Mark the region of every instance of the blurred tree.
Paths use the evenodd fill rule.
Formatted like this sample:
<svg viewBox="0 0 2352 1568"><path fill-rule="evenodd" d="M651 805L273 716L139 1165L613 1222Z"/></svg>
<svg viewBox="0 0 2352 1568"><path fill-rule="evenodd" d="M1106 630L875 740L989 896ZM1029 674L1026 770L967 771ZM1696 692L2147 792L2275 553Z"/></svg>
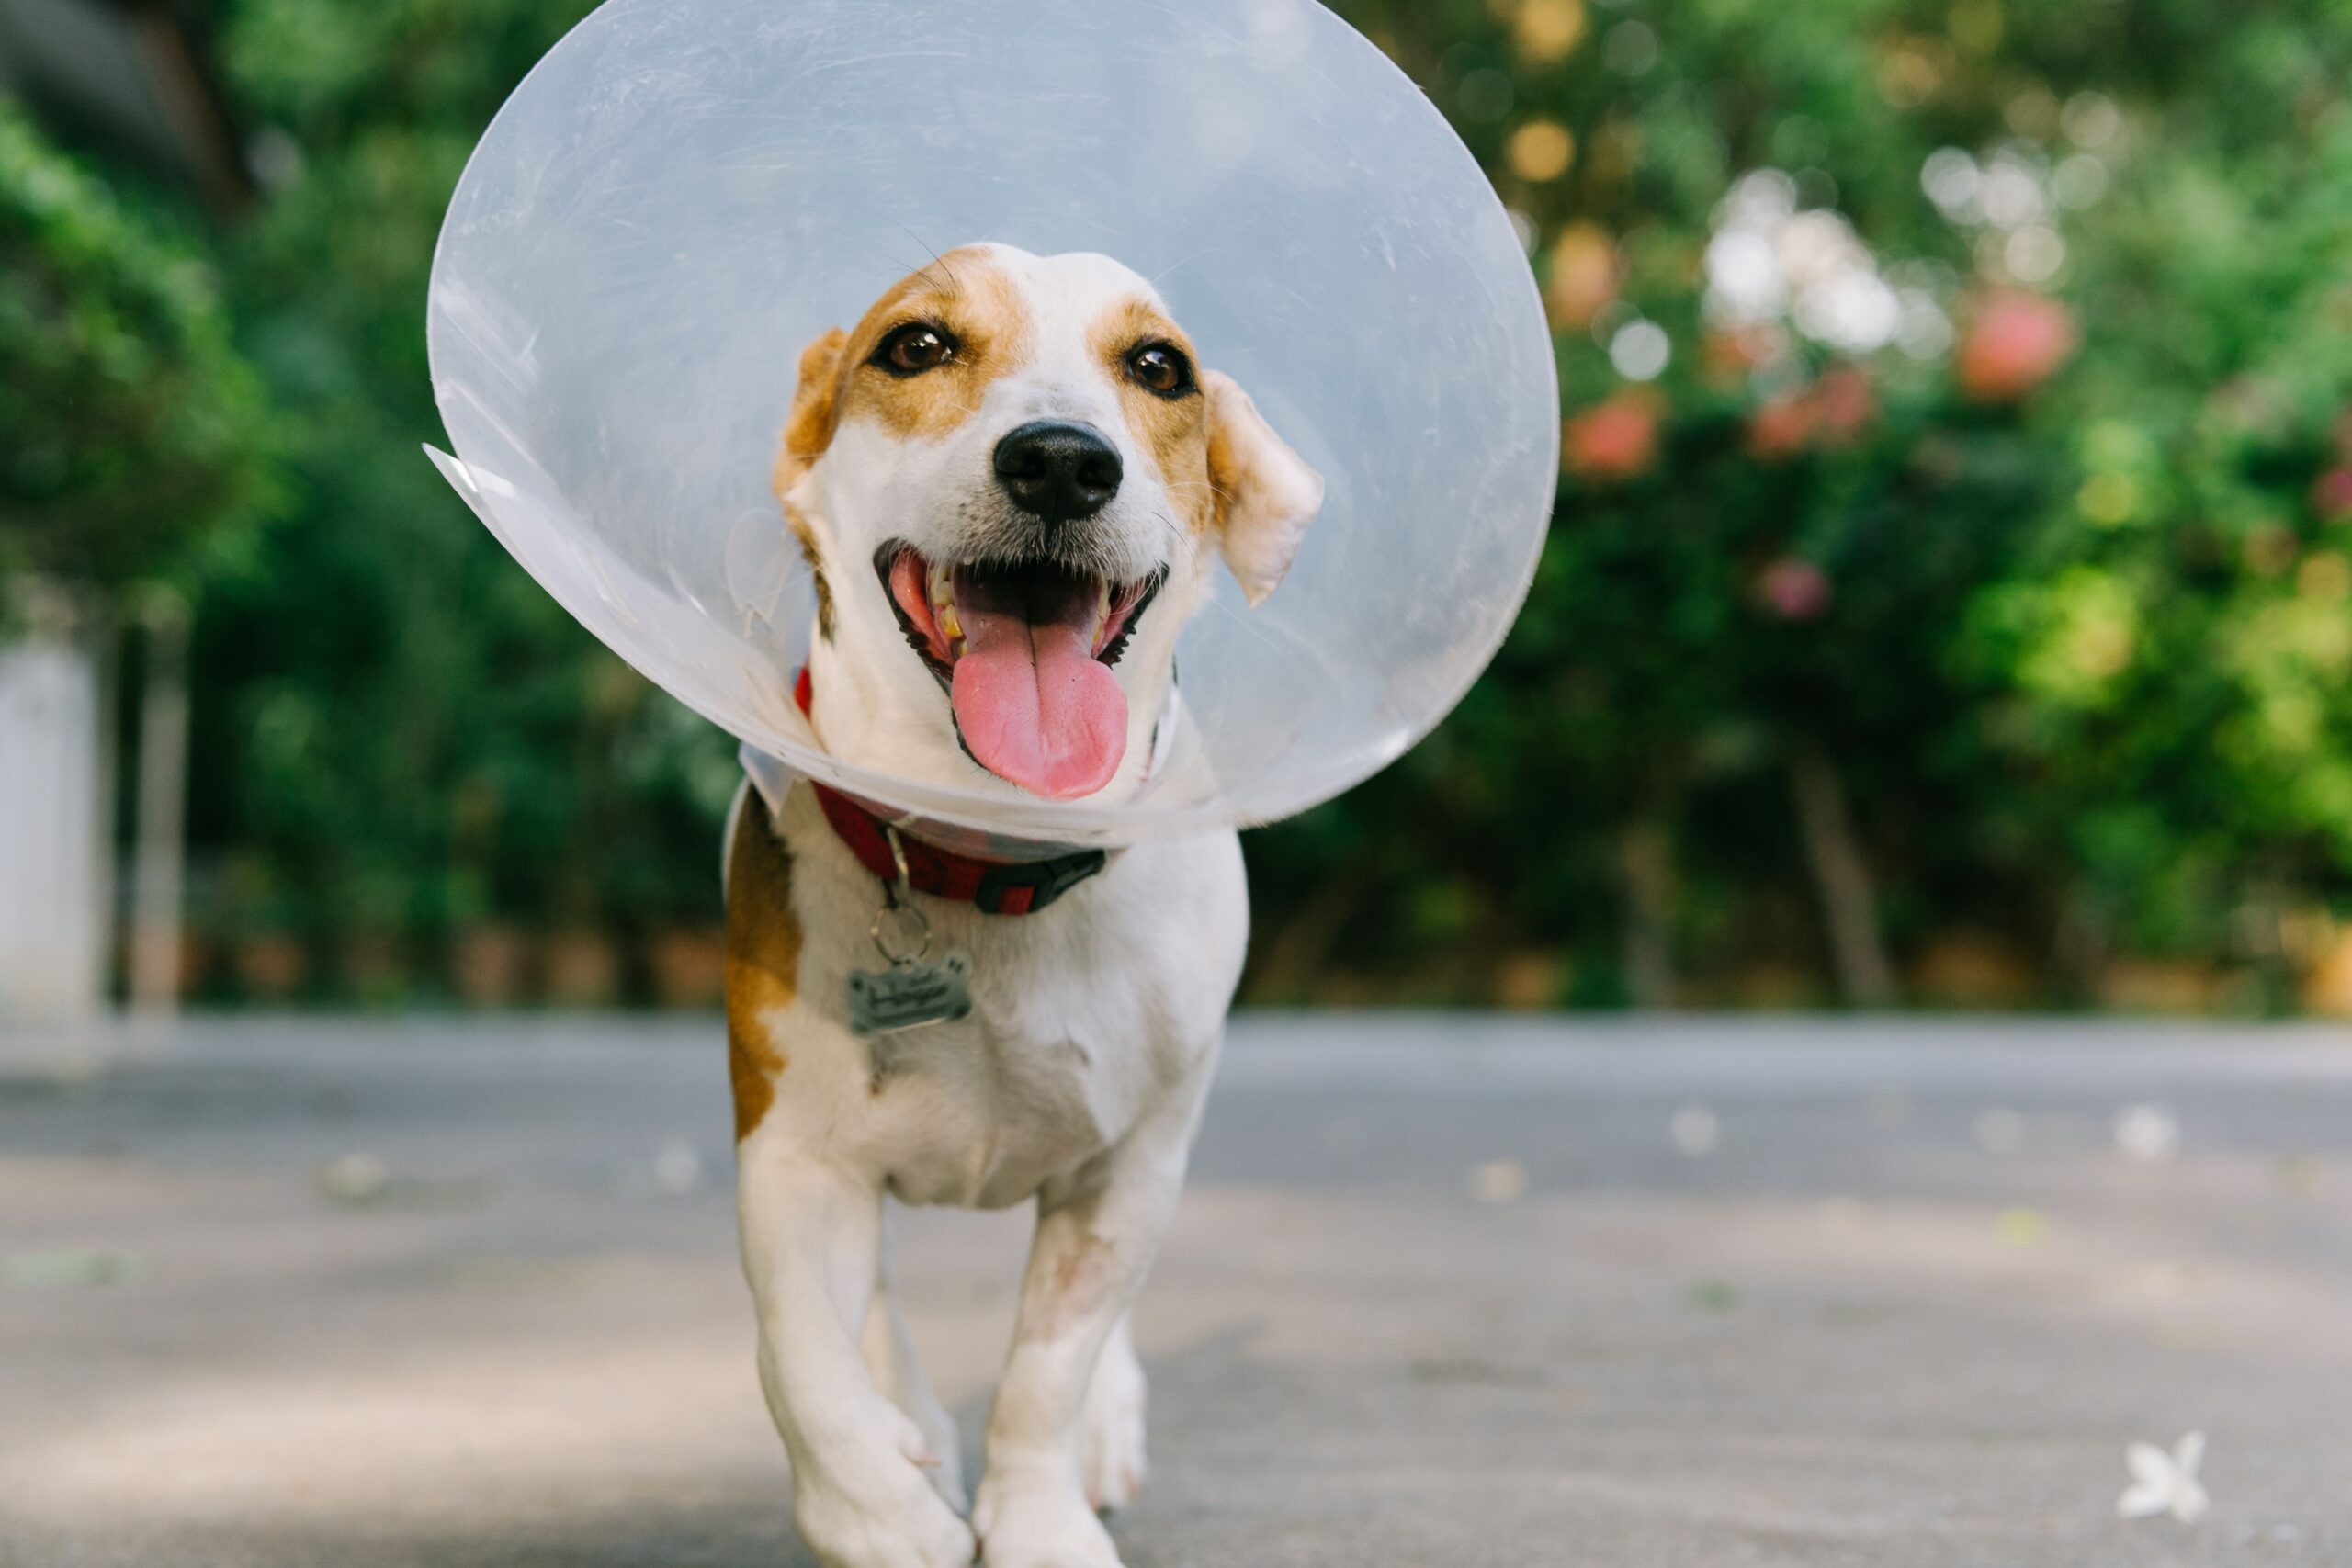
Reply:
<svg viewBox="0 0 2352 1568"><path fill-rule="evenodd" d="M1827 975L1851 1000L1889 999L1898 962L1924 973L1987 930L2033 988L2095 999L2120 953L2260 971L2278 1002L2293 947L2345 894L2351 574L2334 528L2352 516L2345 204L2346 20L2315 5L2245 15L2158 4L1865 0L1806 8L1560 0L1344 5L1451 115L1525 221L1556 328L1566 407L1562 500L1536 592L1494 671L1424 751L1363 793L1251 844L1269 907L1259 994L1289 995L1318 964L1404 975L1410 995L1485 997L1513 953L1551 954L1557 995L1804 998ZM1429 921L1432 888L1453 888L1442 930ZM1345 886L1325 919L1310 888Z"/></svg>
<svg viewBox="0 0 2352 1568"><path fill-rule="evenodd" d="M258 379L234 348L217 276L199 247L122 203L106 183L47 143L15 107L0 98L0 579L30 571L78 587L117 588L141 578L187 576L246 546L268 493L267 413Z"/></svg>
<svg viewBox="0 0 2352 1568"><path fill-rule="evenodd" d="M199 679L228 700L199 708L198 835L224 850L217 917L225 925L290 935L312 950L311 970L365 988L358 971L434 964L457 930L485 922L595 930L632 940L666 923L714 919L713 832L734 782L730 746L607 655L540 592L452 496L418 449L438 432L424 355L423 299L440 216L475 137L523 73L589 7L573 0L488 0L461 6L424 0L356 7L329 0L243 0L227 7L224 62L245 111L290 150L282 189L232 243L227 261L249 347L288 412L294 506L263 569L222 585L198 637Z"/></svg>
<svg viewBox="0 0 2352 1568"><path fill-rule="evenodd" d="M175 953L177 754L178 670L171 653L182 589L248 551L269 491L269 421L257 378L234 349L217 280L194 236L130 200L46 141L14 105L0 99L0 798L13 841L1 850L0 1013L73 1018L96 1008L107 987L114 900L110 651L119 610L143 622L141 851L132 871L143 939L133 972L163 982L141 987L149 996L166 991Z"/></svg>
<svg viewBox="0 0 2352 1568"><path fill-rule="evenodd" d="M2275 1005L2332 943L2352 882L2352 265L2343 212L2352 193L2352 17L2311 0L2243 12L2152 0L1848 0L1804 8L1717 0L1341 0L1459 129L1523 224L1553 321L1567 417L1556 525L1521 625L1458 716L1385 776L1304 819L1254 836L1257 998L1543 1001L2124 998L2152 964L2211 1004ZM214 550L198 638L197 837L219 852L210 907L255 990L372 986L386 959L433 965L476 928L566 932L564 967L587 975L578 932L639 939L712 918L711 841L734 775L728 744L610 660L510 563L416 454L436 428L423 350L423 291L442 207L479 129L584 0L225 0L226 72L277 178L266 209L219 245L228 320L283 418L288 503L257 550ZM80 259L90 223L61 219L47 154L0 127L0 243L35 259L0 277L12 450L6 493L12 559L118 578L156 570L159 484L186 518L254 511L261 401L214 305L132 277L201 279L201 269ZM503 936L476 967L511 969Z"/></svg>

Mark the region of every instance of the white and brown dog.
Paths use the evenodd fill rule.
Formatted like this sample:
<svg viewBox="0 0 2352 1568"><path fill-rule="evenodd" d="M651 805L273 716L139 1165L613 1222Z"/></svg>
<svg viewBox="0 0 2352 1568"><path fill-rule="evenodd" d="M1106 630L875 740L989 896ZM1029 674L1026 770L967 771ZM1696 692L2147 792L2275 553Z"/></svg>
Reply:
<svg viewBox="0 0 2352 1568"><path fill-rule="evenodd" d="M1128 1502L1143 1476L1145 1387L1125 1317L1175 1203L1245 948L1243 862L1229 831L1023 865L980 863L887 830L855 802L802 781L773 805L747 792L729 822L728 1004L744 1266L758 1305L760 1379L789 1456L799 1532L830 1568L951 1568L982 1553L989 1568L1116 1568L1098 1510ZM1174 640L1222 558L1255 604L1276 587L1320 503L1323 486L1229 378L1204 368L1151 286L1108 257L978 246L955 251L888 290L853 332L830 331L804 352L775 480L787 520L816 573L820 613L800 696L829 754L885 774L1055 798L1125 799L1144 782L1172 688ZM988 1420L984 1474L967 1526L956 1428L928 1385L891 1291L884 1197L907 1202L999 1208L1035 1199L1037 1216L1012 1348ZM970 1015L890 1037L887 1069L850 1023L849 978L875 965L872 926L893 881L942 944L969 955Z"/></svg>

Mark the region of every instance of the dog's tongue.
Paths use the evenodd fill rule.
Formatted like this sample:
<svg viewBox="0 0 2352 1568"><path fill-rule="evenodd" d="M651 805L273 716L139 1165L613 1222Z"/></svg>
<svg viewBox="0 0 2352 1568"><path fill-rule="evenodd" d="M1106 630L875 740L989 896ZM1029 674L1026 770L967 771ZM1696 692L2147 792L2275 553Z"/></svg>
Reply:
<svg viewBox="0 0 2352 1568"><path fill-rule="evenodd" d="M956 576L956 605L966 646L953 669L951 699L965 743L980 764L1011 782L1050 798L1070 798L1093 793L1109 783L1124 755L1126 739L1126 703L1111 670L1092 655L1096 590L1078 583L1009 583L980 580L961 570Z"/></svg>

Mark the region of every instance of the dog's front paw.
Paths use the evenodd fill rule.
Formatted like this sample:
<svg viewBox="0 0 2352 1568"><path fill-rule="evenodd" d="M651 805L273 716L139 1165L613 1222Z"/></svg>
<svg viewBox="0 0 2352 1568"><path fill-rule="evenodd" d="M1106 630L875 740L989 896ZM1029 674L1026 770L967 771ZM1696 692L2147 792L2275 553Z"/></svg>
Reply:
<svg viewBox="0 0 2352 1568"><path fill-rule="evenodd" d="M982 1546L984 1568L1122 1568L1108 1531L1079 1489L1067 1482L1027 1477L1001 1480L992 1475L980 1484L973 1516Z"/></svg>
<svg viewBox="0 0 2352 1568"><path fill-rule="evenodd" d="M1104 1355L1090 1388L1080 1427L1080 1468L1087 1500L1097 1510L1116 1510L1131 1506L1138 1494L1146 1471L1146 1380L1142 1367L1122 1336Z"/></svg>
<svg viewBox="0 0 2352 1568"><path fill-rule="evenodd" d="M795 1524L805 1543L826 1568L969 1568L978 1549L974 1533L943 1499L925 1474L912 1463L892 1455L867 1473L850 1481L806 1483L795 1488Z"/></svg>

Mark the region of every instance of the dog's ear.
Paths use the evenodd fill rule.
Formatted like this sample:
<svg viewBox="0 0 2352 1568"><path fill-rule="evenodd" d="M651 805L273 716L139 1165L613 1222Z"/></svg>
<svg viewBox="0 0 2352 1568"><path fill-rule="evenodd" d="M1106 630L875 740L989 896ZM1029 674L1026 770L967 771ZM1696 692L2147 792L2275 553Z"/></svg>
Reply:
<svg viewBox="0 0 2352 1568"><path fill-rule="evenodd" d="M784 430L773 482L777 494L782 499L829 446L834 431L840 361L848 334L835 327L820 335L804 349L799 359L797 385Z"/></svg>
<svg viewBox="0 0 2352 1568"><path fill-rule="evenodd" d="M1324 481L1268 424L1247 392L1231 377L1209 369L1201 375L1208 407L1208 464L1223 556L1253 607L1263 603L1286 574L1324 496Z"/></svg>

